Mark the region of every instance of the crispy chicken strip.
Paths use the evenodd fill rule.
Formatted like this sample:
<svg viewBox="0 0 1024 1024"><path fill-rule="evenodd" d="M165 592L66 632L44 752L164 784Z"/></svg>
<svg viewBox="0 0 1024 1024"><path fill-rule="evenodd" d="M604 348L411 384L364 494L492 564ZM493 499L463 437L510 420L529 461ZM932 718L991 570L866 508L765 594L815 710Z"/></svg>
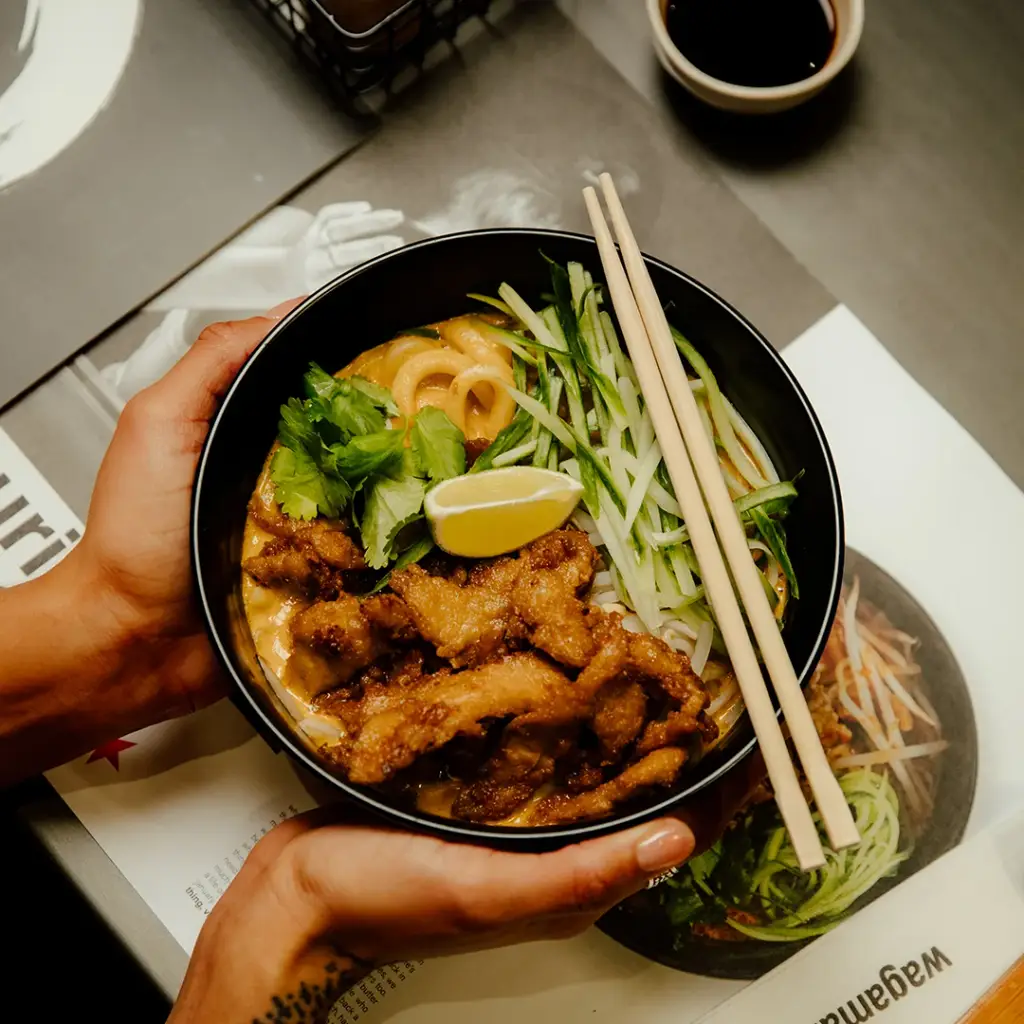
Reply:
<svg viewBox="0 0 1024 1024"><path fill-rule="evenodd" d="M411 621L400 599L392 595L376 595L361 602L353 596L345 595L337 600L317 603L296 614L291 624L294 649L286 670L287 683L311 698L330 688L347 684L355 674L389 651L394 642L406 642L416 637Z"/></svg>
<svg viewBox="0 0 1024 1024"><path fill-rule="evenodd" d="M393 574L390 587L407 601L419 630L436 647L438 655L459 667L480 663L497 652L507 640L529 641L565 665L582 668L594 652L584 605L577 595L591 583L596 552L585 533L567 528L549 534L521 550L518 558L504 557L475 565L466 581L428 574L417 565Z"/></svg>
<svg viewBox="0 0 1024 1024"><path fill-rule="evenodd" d="M439 657L450 660L455 667L481 662L498 650L503 642L508 622L509 598L499 590L485 585L468 584L461 586L444 577L430 575L418 565L391 574L390 587L404 599L417 629L436 649Z"/></svg>
<svg viewBox="0 0 1024 1024"><path fill-rule="evenodd" d="M539 787L553 777L558 760L572 750L575 737L570 731L540 727L517 728L515 721L506 728L500 748L481 769L481 778L459 791L452 805L453 817L479 822L496 822L508 817L528 801Z"/></svg>
<svg viewBox="0 0 1024 1024"><path fill-rule="evenodd" d="M275 536L264 545L259 554L243 561L243 568L259 585L274 589L286 589L304 596L332 600L344 591L344 572L366 568L360 549L344 531L340 524L317 520L297 527L291 532Z"/></svg>
<svg viewBox="0 0 1024 1024"><path fill-rule="evenodd" d="M618 713L623 716L622 727L636 723L635 710L631 718L625 708L619 708L615 695L631 692L634 708L639 705L636 694L628 689L627 683L658 687L672 702L662 719L647 724L637 746L637 754L643 754L674 743L685 736L700 731L707 740L713 740L717 734L715 724L704 712L709 700L705 685L692 671L685 656L673 650L658 637L625 631L617 614L605 614L594 623L593 636L598 646L597 653L577 679L581 689L592 694L599 708L612 706L607 715ZM637 736L644 724L641 719L634 733L618 747L619 752ZM612 754L617 751L602 735L603 744ZM595 730L601 736L595 715ZM601 729L611 730L611 726L602 725Z"/></svg>
<svg viewBox="0 0 1024 1024"><path fill-rule="evenodd" d="M620 775L592 790L575 795L559 794L540 801L530 819L530 825L556 824L603 817L613 812L617 806L648 789L669 786L674 782L686 759L686 753L678 748L666 747L649 754L641 760L623 770Z"/></svg>
<svg viewBox="0 0 1024 1024"><path fill-rule="evenodd" d="M361 549L347 533L341 521L318 518L310 521L294 519L285 515L273 496L273 486L268 477L260 492L249 502L249 513L259 526L278 538L294 538L314 556L330 567L342 570L358 570L366 568Z"/></svg>
<svg viewBox="0 0 1024 1024"><path fill-rule="evenodd" d="M469 670L453 674L443 671L425 678L400 705L368 718L344 760L351 780L362 785L382 782L426 752L442 746L458 735L481 735L485 721L522 714L559 700L571 683L561 672L534 654L521 653Z"/></svg>
<svg viewBox="0 0 1024 1024"><path fill-rule="evenodd" d="M243 569L261 586L273 589L286 589L305 596L316 596L322 589L331 587L334 574L311 559L294 544L292 538L275 538L264 545L260 554L244 560Z"/></svg>
<svg viewBox="0 0 1024 1024"><path fill-rule="evenodd" d="M597 698L592 727L601 744L601 748L605 758L612 761L617 760L622 751L632 743L644 728L647 711L647 695L642 684L624 675L601 690Z"/></svg>
<svg viewBox="0 0 1024 1024"><path fill-rule="evenodd" d="M594 643L587 625L586 610L578 595L592 583L596 551L585 534L575 529L563 529L547 534L521 550L519 559L520 571L512 595L515 613L523 620L530 641L563 664L583 668L594 654Z"/></svg>

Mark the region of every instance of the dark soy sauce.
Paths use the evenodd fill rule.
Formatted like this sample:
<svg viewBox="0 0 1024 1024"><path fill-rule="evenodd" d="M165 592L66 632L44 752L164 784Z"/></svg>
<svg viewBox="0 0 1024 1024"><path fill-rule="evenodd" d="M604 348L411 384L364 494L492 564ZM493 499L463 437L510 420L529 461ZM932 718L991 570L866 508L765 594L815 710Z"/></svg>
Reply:
<svg viewBox="0 0 1024 1024"><path fill-rule="evenodd" d="M666 13L666 26L673 43L699 69L712 77L737 85L759 87L783 86L809 78L822 68L832 52L836 33L836 17L829 0L669 0Z"/></svg>

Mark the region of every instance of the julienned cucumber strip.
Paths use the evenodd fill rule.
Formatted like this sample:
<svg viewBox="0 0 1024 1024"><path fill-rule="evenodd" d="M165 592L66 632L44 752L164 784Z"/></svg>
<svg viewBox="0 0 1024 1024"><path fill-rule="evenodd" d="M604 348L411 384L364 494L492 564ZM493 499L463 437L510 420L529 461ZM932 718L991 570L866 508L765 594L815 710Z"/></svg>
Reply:
<svg viewBox="0 0 1024 1024"><path fill-rule="evenodd" d="M763 506L770 502L782 500L790 501L797 497L797 490L793 483L786 481L760 488L738 498L734 502L736 509L741 514L759 506Z"/></svg>
<svg viewBox="0 0 1024 1024"><path fill-rule="evenodd" d="M749 510L753 521L762 538L778 561L789 584L794 598L799 600L799 587L795 572L792 565L781 528L759 507L755 506Z"/></svg>
<svg viewBox="0 0 1024 1024"><path fill-rule="evenodd" d="M745 523L752 522L752 510L757 507L767 516L784 515L798 492L792 482L781 482L749 493L734 500L734 505ZM681 526L673 530L661 532L656 539L661 547L669 547L686 542L690 539L687 526Z"/></svg>
<svg viewBox="0 0 1024 1024"><path fill-rule="evenodd" d="M711 417L722 446L740 474L752 488L763 488L769 483L742 449L736 437L732 422L715 377L705 360L680 332L673 327L671 331L677 348L705 385Z"/></svg>
<svg viewBox="0 0 1024 1024"><path fill-rule="evenodd" d="M515 314L508 304L497 298L477 293L467 293L467 297L474 300L493 307L507 315L515 317Z"/></svg>
<svg viewBox="0 0 1024 1024"><path fill-rule="evenodd" d="M533 397L506 386L508 391L519 406L540 422L541 426L551 433L554 437L580 460L584 459L592 465L604 487L609 493L620 512L625 510L625 499L616 486L604 463L593 450L587 441L577 435L571 426L552 413Z"/></svg>

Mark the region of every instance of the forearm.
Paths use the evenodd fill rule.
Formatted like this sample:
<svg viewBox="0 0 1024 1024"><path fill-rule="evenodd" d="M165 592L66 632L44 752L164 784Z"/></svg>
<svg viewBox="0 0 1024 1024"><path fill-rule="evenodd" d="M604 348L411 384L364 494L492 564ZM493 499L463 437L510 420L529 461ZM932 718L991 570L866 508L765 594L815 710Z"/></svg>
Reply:
<svg viewBox="0 0 1024 1024"><path fill-rule="evenodd" d="M4 622L5 642L0 647L0 785L8 785L61 763L157 719L161 694L156 654L120 630L100 581L92 578L87 565L74 553L41 578L0 592L0 621Z"/></svg>

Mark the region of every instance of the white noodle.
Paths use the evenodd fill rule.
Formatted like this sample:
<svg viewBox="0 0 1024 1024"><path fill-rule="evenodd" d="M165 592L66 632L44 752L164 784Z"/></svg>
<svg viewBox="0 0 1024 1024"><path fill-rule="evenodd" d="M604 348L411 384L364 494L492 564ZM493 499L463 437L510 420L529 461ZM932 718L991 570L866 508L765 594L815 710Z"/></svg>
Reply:
<svg viewBox="0 0 1024 1024"><path fill-rule="evenodd" d="M907 746L897 750L883 751L874 751L865 753L848 755L837 759L833 762L833 767L841 769L871 766L881 764L890 764L935 755L944 751L948 748L949 744L947 740L937 740L929 742Z"/></svg>
<svg viewBox="0 0 1024 1024"><path fill-rule="evenodd" d="M711 703L707 710L709 715L714 715L723 707L738 696L738 685L734 677L731 674L727 676L727 685L723 686L719 693Z"/></svg>
<svg viewBox="0 0 1024 1024"><path fill-rule="evenodd" d="M912 714L934 727L938 727L937 721L924 710L899 681L872 649L868 647L865 652L872 671L877 674L880 686L884 684Z"/></svg>
<svg viewBox="0 0 1024 1024"><path fill-rule="evenodd" d="M691 669L698 677L702 676L711 648L714 630L710 622L704 621L699 629L691 662Z"/></svg>
<svg viewBox="0 0 1024 1024"><path fill-rule="evenodd" d="M727 397L723 394L722 398L733 426L744 446L752 452L755 458L757 466L763 476L772 484L780 482L780 478L771 460L756 433L752 430Z"/></svg>

